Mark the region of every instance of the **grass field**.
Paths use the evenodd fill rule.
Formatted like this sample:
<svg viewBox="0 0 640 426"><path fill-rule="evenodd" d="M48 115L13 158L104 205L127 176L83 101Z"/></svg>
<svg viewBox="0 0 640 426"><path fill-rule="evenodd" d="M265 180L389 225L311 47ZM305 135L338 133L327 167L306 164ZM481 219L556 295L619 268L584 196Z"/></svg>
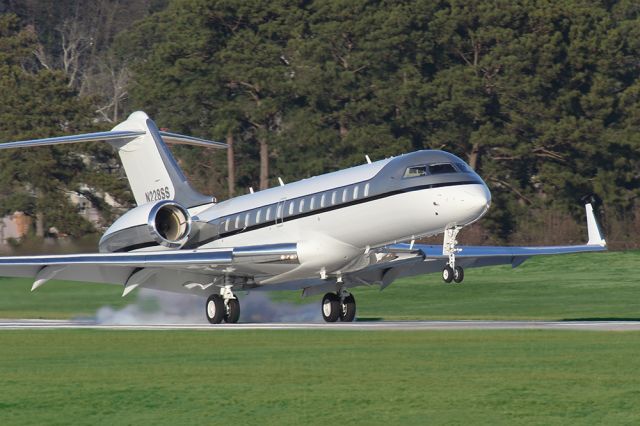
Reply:
<svg viewBox="0 0 640 426"><path fill-rule="evenodd" d="M53 331L9 332L0 332L0 423L5 424L338 424L378 425L405 424L637 424L640 420L639 333L524 331L353 332L345 331L225 331L213 332Z"/></svg>
<svg viewBox="0 0 640 426"><path fill-rule="evenodd" d="M428 275L399 280L381 293L377 286L369 288L361 287L354 289L358 305L358 318L363 319L545 319L640 319L640 284L637 273L640 262L640 251L598 253L547 257L531 259L515 270L505 266L467 270L464 284L445 285L437 274ZM64 318L94 315L99 307L107 305L117 308L136 301L136 291L126 298L121 298L121 286L57 282L53 281L34 292L30 292L31 280L15 279L0 279L0 318ZM274 295L276 300L298 303L311 303L319 310L320 297L301 299L298 292L285 292Z"/></svg>
<svg viewBox="0 0 640 426"><path fill-rule="evenodd" d="M383 425L408 424L524 424L551 425L584 424L640 424L640 332L504 331L245 331L240 330L194 331L29 330L0 332L0 425L27 424L334 424ZM640 319L640 289L636 273L640 252L549 257L531 260L515 270L505 267L468 270L463 285L444 285L437 274L399 281L380 294L377 288L355 288L360 319L447 319L462 318L547 319ZM52 282L31 294L29 280L0 279L0 318L65 318L94 315L101 306L123 307L137 298L122 299L120 286ZM297 293L281 293L274 296L281 301L301 303ZM318 299L310 301L318 308Z"/></svg>

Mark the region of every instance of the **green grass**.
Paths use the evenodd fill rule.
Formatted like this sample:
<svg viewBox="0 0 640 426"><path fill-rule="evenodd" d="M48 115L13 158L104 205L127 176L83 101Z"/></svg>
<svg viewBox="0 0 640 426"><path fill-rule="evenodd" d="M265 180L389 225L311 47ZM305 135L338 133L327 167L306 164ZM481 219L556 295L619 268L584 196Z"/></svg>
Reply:
<svg viewBox="0 0 640 426"><path fill-rule="evenodd" d="M639 424L640 375L640 333L620 332L502 331L368 332L332 331L262 331L170 332L100 331L5 331L0 334L0 416L3 425L18 424L352 424L378 425L401 424Z"/></svg>
<svg viewBox="0 0 640 426"><path fill-rule="evenodd" d="M27 424L362 424L366 425L415 424L529 424L550 425L581 424L638 424L640 420L640 356L640 332L514 331L254 331L224 330L209 332L187 331L26 330L0 332L0 425ZM408 319L413 318L496 318L517 319L640 318L640 288L635 277L640 251L550 257L531 260L515 270L505 267L469 269L463 285L444 285L437 274L401 280L380 294L377 288L355 288L360 318ZM136 298L121 299L121 286L52 282L30 294L31 280L0 279L0 318L63 318L92 315L103 305L120 307ZM300 302L298 293L281 293L275 299Z"/></svg>
<svg viewBox="0 0 640 426"><path fill-rule="evenodd" d="M640 264L640 251L568 255L533 258L514 270L507 266L467 269L464 284L443 284L438 273L399 280L380 293L378 287L360 287L353 290L358 303L358 317L362 319L552 319L640 319L640 287L636 272ZM135 292L127 298L121 298L122 286L86 284L53 281L34 292L30 292L31 280L17 279L0 279L0 318L64 318L93 315L100 306L120 307L135 300ZM284 292L274 295L277 300L319 305L320 296L302 300L298 292Z"/></svg>
<svg viewBox="0 0 640 426"><path fill-rule="evenodd" d="M32 279L0 278L0 318L30 318L63 319L81 316L93 316L100 307L109 306L117 308L133 302L136 298L121 298L123 286L98 284L89 284L74 282L52 281L35 291L31 292Z"/></svg>

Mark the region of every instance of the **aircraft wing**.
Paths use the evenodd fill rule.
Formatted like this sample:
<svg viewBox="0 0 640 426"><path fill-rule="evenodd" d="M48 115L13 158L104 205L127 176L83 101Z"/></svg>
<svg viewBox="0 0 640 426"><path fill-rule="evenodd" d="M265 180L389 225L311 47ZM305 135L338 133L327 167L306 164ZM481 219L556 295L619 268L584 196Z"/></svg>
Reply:
<svg viewBox="0 0 640 426"><path fill-rule="evenodd" d="M0 276L34 278L32 291L52 279L118 284L126 286L123 296L138 286L146 286L158 289L177 292L192 292L205 289L227 273L237 276L253 276L277 274L298 264L297 244L275 244L222 249L176 250L111 253L76 254L43 256L22 256L0 257Z"/></svg>
<svg viewBox="0 0 640 426"><path fill-rule="evenodd" d="M448 254L444 253L442 245L400 244L395 244L381 248L378 253L379 261L359 271L350 274L350 278L355 285L375 283L380 283L382 288L386 287L397 278L424 274L441 272L448 261ZM532 256L602 251L606 250L606 244L595 218L591 204L585 206L587 218L588 243L580 245L525 247L495 246L457 246L457 251L455 255L456 264L465 268L469 268L508 264L515 268Z"/></svg>

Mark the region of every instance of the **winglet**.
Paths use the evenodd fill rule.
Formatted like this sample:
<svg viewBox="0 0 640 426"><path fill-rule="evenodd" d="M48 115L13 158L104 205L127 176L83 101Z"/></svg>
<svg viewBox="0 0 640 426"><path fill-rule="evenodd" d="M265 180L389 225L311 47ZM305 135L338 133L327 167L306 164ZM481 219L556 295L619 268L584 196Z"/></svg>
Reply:
<svg viewBox="0 0 640 426"><path fill-rule="evenodd" d="M587 245L593 245L606 246L606 242L602 234L598 224L595 218L592 205L588 202L585 206L587 219L588 237L588 241Z"/></svg>

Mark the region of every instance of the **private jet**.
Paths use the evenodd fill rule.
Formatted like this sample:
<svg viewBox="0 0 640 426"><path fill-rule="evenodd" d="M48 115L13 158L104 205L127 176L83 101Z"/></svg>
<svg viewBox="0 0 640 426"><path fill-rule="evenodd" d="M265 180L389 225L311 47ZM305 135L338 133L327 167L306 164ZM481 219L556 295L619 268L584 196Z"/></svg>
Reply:
<svg viewBox="0 0 640 426"><path fill-rule="evenodd" d="M378 285L383 290L398 278L440 272L445 283L462 283L465 268L504 264L519 265L531 256L606 250L606 243L598 226L591 204L586 203L588 242L582 245L525 247L460 246L457 241L458 231L480 219L490 207L491 195L486 183L459 157L440 150L423 150L361 165L217 202L214 197L201 194L190 185L166 144L182 144L225 149L225 144L159 130L145 112L137 111L110 131L0 144L3 149L98 141L106 141L117 150L137 205L117 219L102 236L97 253L0 257L0 276L34 278L32 291L53 279L123 285L123 297L138 287L203 296L206 319L212 324L237 322L240 317L239 292L267 290L298 290L305 296L324 294L321 305L322 316L326 322L353 321L356 315L356 302L351 290L356 287ZM419 239L441 234L443 245L416 244Z"/></svg>

